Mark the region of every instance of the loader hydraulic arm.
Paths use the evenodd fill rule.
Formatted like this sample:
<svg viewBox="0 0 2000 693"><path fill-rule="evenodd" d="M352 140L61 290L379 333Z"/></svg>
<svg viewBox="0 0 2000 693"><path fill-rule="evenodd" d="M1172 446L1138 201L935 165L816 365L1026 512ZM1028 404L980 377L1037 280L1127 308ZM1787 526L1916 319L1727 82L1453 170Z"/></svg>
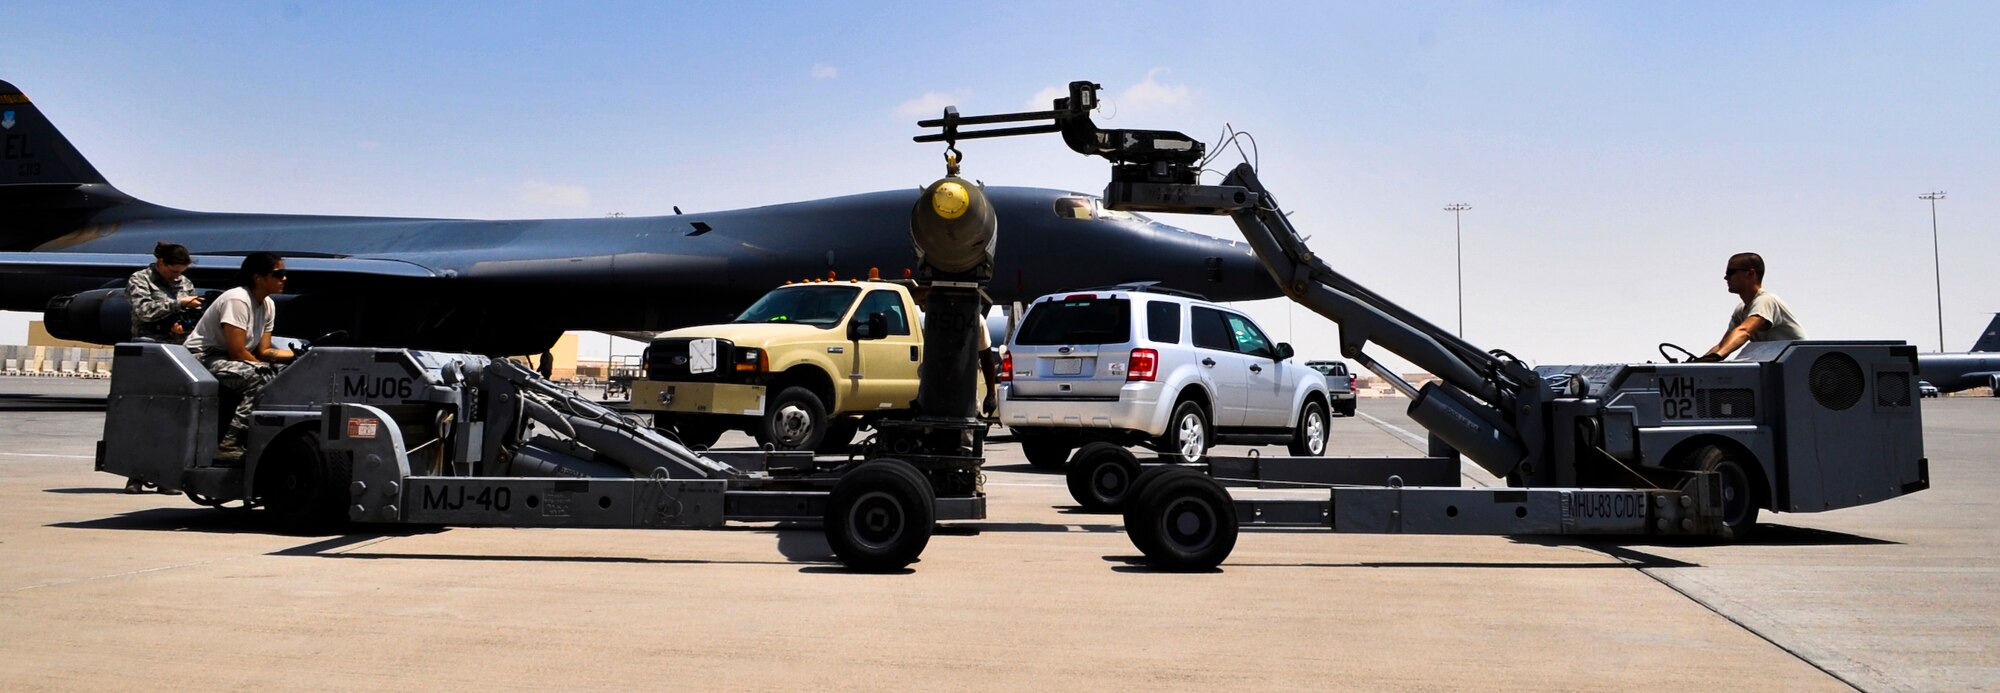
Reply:
<svg viewBox="0 0 2000 693"><path fill-rule="evenodd" d="M1306 245L1248 162L1235 167L1218 186L1198 183L1206 146L1177 131L1099 129L1088 116L1097 103L1098 84L1081 81L1069 84L1069 97L1057 99L1051 111L965 117L948 107L943 118L921 121L919 126L941 128L941 132L915 137L918 142L947 142L955 158L957 140L1058 132L1075 152L1107 158L1114 166L1104 197L1106 206L1115 210L1230 215L1267 271L1290 299L1339 324L1341 354L1362 364L1414 399L1409 413L1432 433L1500 477L1515 473L1522 463L1543 459L1549 454L1542 411L1551 394L1531 368L1503 352L1486 352L1347 278L1324 263ZM1364 348L1373 342L1438 377L1447 386L1416 388L1371 357ZM1051 120L1042 125L962 131L964 126Z"/></svg>

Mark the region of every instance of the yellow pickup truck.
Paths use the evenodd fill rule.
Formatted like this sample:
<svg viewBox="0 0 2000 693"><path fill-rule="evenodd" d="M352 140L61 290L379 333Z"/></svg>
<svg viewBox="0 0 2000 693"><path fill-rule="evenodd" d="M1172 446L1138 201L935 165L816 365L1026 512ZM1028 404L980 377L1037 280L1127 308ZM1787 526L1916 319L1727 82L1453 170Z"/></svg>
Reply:
<svg viewBox="0 0 2000 693"><path fill-rule="evenodd" d="M885 413L909 409L916 398L923 341L910 288L899 282L849 280L787 284L765 295L729 323L685 328L659 334L645 350L645 379L633 382L631 409L654 412L656 427L673 432L687 445L710 446L727 430L741 430L780 450L844 451L862 426Z"/></svg>

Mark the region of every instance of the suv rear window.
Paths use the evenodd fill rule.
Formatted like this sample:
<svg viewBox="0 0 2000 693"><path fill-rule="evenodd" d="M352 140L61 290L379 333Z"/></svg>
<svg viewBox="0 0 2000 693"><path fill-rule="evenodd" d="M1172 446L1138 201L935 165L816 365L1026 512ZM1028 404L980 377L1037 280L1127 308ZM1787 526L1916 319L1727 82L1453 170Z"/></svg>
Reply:
<svg viewBox="0 0 2000 693"><path fill-rule="evenodd" d="M1057 299L1039 303L1029 312L1018 334L1016 342L1023 345L1114 344L1130 342L1130 303L1125 298L1094 297Z"/></svg>

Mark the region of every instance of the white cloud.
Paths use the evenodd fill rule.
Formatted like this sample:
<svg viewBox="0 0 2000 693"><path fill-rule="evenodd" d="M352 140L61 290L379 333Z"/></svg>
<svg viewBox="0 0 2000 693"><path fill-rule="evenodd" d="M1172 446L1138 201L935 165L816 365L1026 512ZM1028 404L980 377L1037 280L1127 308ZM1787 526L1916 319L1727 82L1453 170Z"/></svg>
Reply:
<svg viewBox="0 0 2000 693"><path fill-rule="evenodd" d="M895 115L907 118L914 117L940 116L946 106L959 105L963 114L963 107L970 99L972 94L971 90L962 89L947 93L933 91L899 105L895 109Z"/></svg>
<svg viewBox="0 0 2000 693"><path fill-rule="evenodd" d="M838 78L839 74L838 68L826 65L814 65L811 69L811 76L815 79L825 80Z"/></svg>
<svg viewBox="0 0 2000 693"><path fill-rule="evenodd" d="M1068 97L1067 85L1045 87L1032 96L1025 106L1025 110L1034 111L1047 110L1051 108L1055 99Z"/></svg>
<svg viewBox="0 0 2000 693"><path fill-rule="evenodd" d="M1140 111L1175 107L1188 104L1192 99L1192 93L1189 87L1184 84L1168 84L1157 80L1160 75L1170 71L1165 68L1156 68L1149 71L1143 81L1128 88L1119 93L1118 100L1129 110Z"/></svg>
<svg viewBox="0 0 2000 693"><path fill-rule="evenodd" d="M590 195L588 190L581 186L562 185L533 180L521 182L518 188L518 200L531 205L567 208L581 208L590 206Z"/></svg>

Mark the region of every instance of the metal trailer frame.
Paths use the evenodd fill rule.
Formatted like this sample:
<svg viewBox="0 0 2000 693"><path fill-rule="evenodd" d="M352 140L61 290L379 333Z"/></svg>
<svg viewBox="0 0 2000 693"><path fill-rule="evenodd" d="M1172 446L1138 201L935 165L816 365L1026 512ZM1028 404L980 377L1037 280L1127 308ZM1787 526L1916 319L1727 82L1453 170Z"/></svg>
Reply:
<svg viewBox="0 0 2000 693"><path fill-rule="evenodd" d="M670 437L556 385L518 364L471 355L395 349L323 347L305 353L265 388L252 415L246 455L236 463L216 461L218 417L227 415L218 382L185 349L171 344L120 344L97 468L187 493L196 503L261 505L288 529L308 529L340 518L359 523L664 529L713 528L729 522L820 521L842 563L866 571L899 570L918 558L938 520L984 519L986 506L977 457L914 456L907 460L882 454L822 459L805 452L693 451ZM530 421L554 435L531 435Z"/></svg>

